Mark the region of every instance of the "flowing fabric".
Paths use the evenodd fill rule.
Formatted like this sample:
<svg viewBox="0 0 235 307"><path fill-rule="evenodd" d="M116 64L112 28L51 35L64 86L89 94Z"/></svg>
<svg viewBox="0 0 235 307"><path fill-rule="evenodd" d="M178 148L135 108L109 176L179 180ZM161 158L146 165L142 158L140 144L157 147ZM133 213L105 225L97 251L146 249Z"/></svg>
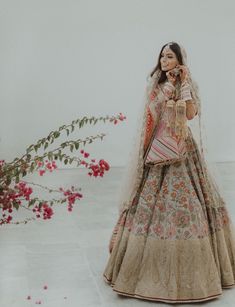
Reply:
<svg viewBox="0 0 235 307"><path fill-rule="evenodd" d="M133 149L133 160L128 170L127 185L127 190L124 192L118 218L110 240L110 257L103 273L104 279L118 294L143 299L172 303L205 301L219 297L222 293L222 288L229 288L235 285L235 230L225 202L215 182L211 176L205 161L202 148L197 143L189 126L187 128L187 136L185 143L187 154L183 160L159 165L146 163L146 153L153 146L154 132L166 123L166 115L163 111L167 98L163 90L164 84L158 85L157 72L146 92L147 98L143 112L143 120L137 133L136 143ZM191 81L191 86L194 102L200 116L200 101ZM179 91L176 91L175 98L179 97ZM154 90L155 92L154 99L151 98Z"/></svg>

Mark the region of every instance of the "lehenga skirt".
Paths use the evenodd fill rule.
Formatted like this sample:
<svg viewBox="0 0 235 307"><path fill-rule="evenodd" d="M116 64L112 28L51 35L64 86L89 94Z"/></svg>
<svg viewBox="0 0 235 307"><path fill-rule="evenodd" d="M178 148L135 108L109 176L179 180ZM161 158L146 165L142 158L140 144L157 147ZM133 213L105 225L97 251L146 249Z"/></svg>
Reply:
<svg viewBox="0 0 235 307"><path fill-rule="evenodd" d="M172 303L197 302L218 298L222 293L222 288L229 288L235 285L235 240L234 227L225 202L215 185L208 180L206 165L203 161L196 143L190 131L187 141L188 147L188 157L183 161L167 165L161 165L145 166L141 183L137 194L130 208L124 211L119 217L115 227L116 235L114 245L103 274L105 280L118 294L142 299Z"/></svg>

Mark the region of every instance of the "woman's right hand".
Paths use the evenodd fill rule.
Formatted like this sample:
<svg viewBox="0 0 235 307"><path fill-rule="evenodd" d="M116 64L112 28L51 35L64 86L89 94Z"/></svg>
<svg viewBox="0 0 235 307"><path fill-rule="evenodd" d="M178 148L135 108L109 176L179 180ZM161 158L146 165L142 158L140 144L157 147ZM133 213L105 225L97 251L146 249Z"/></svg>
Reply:
<svg viewBox="0 0 235 307"><path fill-rule="evenodd" d="M171 70L170 70L166 72L166 76L168 81L169 82L173 84L175 86L177 78L177 76L173 73L173 69Z"/></svg>

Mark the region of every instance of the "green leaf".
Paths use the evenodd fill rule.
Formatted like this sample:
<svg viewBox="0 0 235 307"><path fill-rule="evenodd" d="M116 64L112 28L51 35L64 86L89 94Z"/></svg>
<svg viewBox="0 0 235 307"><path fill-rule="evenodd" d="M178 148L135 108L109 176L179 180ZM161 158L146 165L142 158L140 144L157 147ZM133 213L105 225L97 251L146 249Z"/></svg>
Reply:
<svg viewBox="0 0 235 307"><path fill-rule="evenodd" d="M77 150L79 147L79 142L75 142L75 149Z"/></svg>
<svg viewBox="0 0 235 307"><path fill-rule="evenodd" d="M69 129L66 129L67 136L68 136L70 132Z"/></svg>
<svg viewBox="0 0 235 307"><path fill-rule="evenodd" d="M36 200L37 199L31 199L28 204L28 208L29 207L35 204Z"/></svg>
<svg viewBox="0 0 235 307"><path fill-rule="evenodd" d="M29 153L32 149L34 145L32 144L27 148L26 153Z"/></svg>
<svg viewBox="0 0 235 307"><path fill-rule="evenodd" d="M53 159L53 155L52 152L49 152L48 155L48 159L51 161Z"/></svg>
<svg viewBox="0 0 235 307"><path fill-rule="evenodd" d="M13 202L13 206L17 211L19 208L19 204L15 202Z"/></svg>
<svg viewBox="0 0 235 307"><path fill-rule="evenodd" d="M42 207L43 203L41 200L38 205L40 209Z"/></svg>
<svg viewBox="0 0 235 307"><path fill-rule="evenodd" d="M70 146L70 151L73 152L74 146L72 143Z"/></svg>
<svg viewBox="0 0 235 307"><path fill-rule="evenodd" d="M44 148L45 150L48 146L48 142L46 142L44 146Z"/></svg>
<svg viewBox="0 0 235 307"><path fill-rule="evenodd" d="M33 172L35 164L36 163L32 162L30 168L30 172Z"/></svg>
<svg viewBox="0 0 235 307"><path fill-rule="evenodd" d="M47 138L42 138L44 139L40 140L41 142L39 143L44 144L46 140L46 139Z"/></svg>
<svg viewBox="0 0 235 307"><path fill-rule="evenodd" d="M9 176L7 176L6 181L6 185L10 185L11 181L11 177Z"/></svg>
<svg viewBox="0 0 235 307"><path fill-rule="evenodd" d="M66 126L64 125L60 127L59 126L59 131L63 130Z"/></svg>
<svg viewBox="0 0 235 307"><path fill-rule="evenodd" d="M65 166L68 162L68 159L65 159L64 162Z"/></svg>
<svg viewBox="0 0 235 307"><path fill-rule="evenodd" d="M54 133L54 137L57 138L60 136L60 132L59 131L55 131Z"/></svg>

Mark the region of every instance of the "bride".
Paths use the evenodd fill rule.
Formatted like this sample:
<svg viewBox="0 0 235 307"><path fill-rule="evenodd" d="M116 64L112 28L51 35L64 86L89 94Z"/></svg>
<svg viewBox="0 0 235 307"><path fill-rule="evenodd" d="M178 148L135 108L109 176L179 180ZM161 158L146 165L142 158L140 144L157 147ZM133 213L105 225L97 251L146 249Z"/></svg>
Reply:
<svg viewBox="0 0 235 307"><path fill-rule="evenodd" d="M187 63L187 57L184 48L174 41L162 46L158 59L157 65L149 75L145 98L137 132L128 167L121 191L120 206L120 213L112 234L109 245L110 255L103 274L105 280L118 294L142 299L172 303L197 302L209 300L219 297L222 293L222 288L234 287L235 281L235 243L234 228L225 203L214 180L208 170L203 154L202 142L198 145L194 137L193 131L188 124L193 118L201 120L201 105L196 82L192 78Z"/></svg>

